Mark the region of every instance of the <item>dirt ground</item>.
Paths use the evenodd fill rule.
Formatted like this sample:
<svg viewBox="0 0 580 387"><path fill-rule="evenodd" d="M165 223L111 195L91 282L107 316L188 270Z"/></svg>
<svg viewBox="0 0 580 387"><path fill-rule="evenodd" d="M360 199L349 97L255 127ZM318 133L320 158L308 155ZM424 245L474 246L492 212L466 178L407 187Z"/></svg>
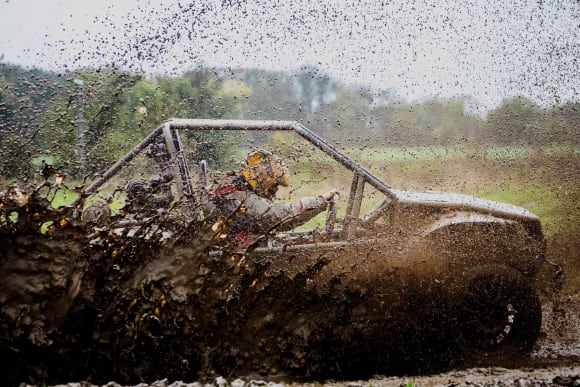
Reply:
<svg viewBox="0 0 580 387"><path fill-rule="evenodd" d="M411 387L458 387L463 386L486 387L564 387L580 385L580 366L567 366L563 367L540 369L519 369L513 370L502 368L476 368L459 371L455 371L431 376L411 377L397 377L379 378L361 381L313 383L289 383L269 382L261 380L247 380L237 379L229 381L222 377L216 378L214 383L188 383L179 381L173 382L161 380L151 384L139 384L138 387L194 387L215 386L224 387L229 386L234 387L257 386L280 387L285 386L324 387L372 387L376 386ZM89 387L94 385L86 383L69 383L61 386L72 387ZM114 381L102 387L123 387Z"/></svg>
<svg viewBox="0 0 580 387"><path fill-rule="evenodd" d="M460 369L437 374L426 375L378 376L365 380L339 381L283 381L272 378L268 380L249 377L228 379L220 375L213 381L200 382L160 380L150 384L143 383L130 386L138 387L195 387L212 386L227 387L264 386L275 387L279 386L328 387L368 387L375 386L428 387L442 386L449 387L471 386L490 387L519 387L580 386L580 301L566 298L558 302L544 303L542 335L529 359L520 364L515 364L510 367L501 366ZM79 387L90 387L99 386L86 382L73 382L56 386ZM100 386L105 387L124 387L129 386L111 382ZM34 387L23 383L20 387Z"/></svg>
<svg viewBox="0 0 580 387"><path fill-rule="evenodd" d="M577 294L563 293L551 301L544 301L543 309L542 333L530 357L513 364L497 364L493 366L482 367L460 368L436 374L415 374L391 376L375 376L369 379L336 381L332 380L293 380L282 377L272 376L266 379L261 376L248 375L244 377L220 375L202 381L161 379L152 383L124 384L113 381L106 383L92 384L88 382L77 381L64 384L55 384L51 386L90 387L100 386L105 387L191 387L214 386L224 387L229 386L309 386L357 387L386 386L420 386L424 387L439 386L457 387L464 386L580 386L580 299ZM32 387L38 384L23 384L19 387Z"/></svg>

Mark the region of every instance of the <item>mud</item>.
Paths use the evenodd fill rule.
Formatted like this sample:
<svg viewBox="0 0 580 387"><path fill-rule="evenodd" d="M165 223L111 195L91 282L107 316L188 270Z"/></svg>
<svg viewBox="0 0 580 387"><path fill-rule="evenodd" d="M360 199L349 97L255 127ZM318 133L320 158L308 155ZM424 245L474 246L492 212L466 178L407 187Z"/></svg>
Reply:
<svg viewBox="0 0 580 387"><path fill-rule="evenodd" d="M228 386L235 387L252 387L265 386L272 387L295 386L316 387L320 386L333 387L358 387L383 386L404 387L408 386L423 387L459 387L464 386L487 387L571 387L580 385L580 367L563 367L544 369L536 369L528 368L513 370L497 367L491 368L474 368L465 370L448 372L432 376L390 377L344 382L338 382L330 381L322 383L294 383L272 382L261 380L228 379L219 377L212 381L204 383L196 382L188 383L180 381L171 382L165 379L149 384L139 384L134 387L196 387L213 386L224 387ZM57 386L62 387L95 387L90 383L68 383ZM125 387L115 382L110 382L102 387ZM20 387L28 387L26 384Z"/></svg>
<svg viewBox="0 0 580 387"><path fill-rule="evenodd" d="M116 387L134 386L145 387L168 387L239 386L267 386L271 387L296 386L360 387L379 386L399 386L432 387L436 386L457 387L461 386L502 387L514 386L521 387L576 386L580 386L580 344L578 338L580 334L580 302L569 299L558 302L545 302L543 310L544 317L542 329L542 336L531 355L516 363L507 365L469 368L461 368L439 373L413 374L392 376L375 375L366 379L353 379L348 381L291 379L286 376L271 376L267 378L254 374L243 376L230 375L207 378L202 381L181 380L164 378L150 383L126 384L112 381L102 384L95 384L87 381L63 383L58 386L77 387L93 387L97 386ZM33 387L28 384L21 384L21 387Z"/></svg>
<svg viewBox="0 0 580 387"><path fill-rule="evenodd" d="M298 257L296 263L287 267L275 265L275 257L258 258L217 248L219 241L207 226L169 212L158 212L134 226L118 229L123 213L106 225L80 222L74 208L49 209L46 201L32 197L25 204L4 200L0 242L3 246L1 258L0 325L0 378L6 385L33 384L53 385L83 380L98 386L114 381L120 385L168 385L179 380L213 384L238 383L261 380L253 384L278 383L318 383L343 385L396 384L409 379L416 385L436 385L446 378L443 385L494 385L505 378L517 385L578 385L579 295L565 294L544 302L543 335L531 356L514 357L509 365L518 369L514 371L488 367L506 367L505 359L480 359L475 364L457 356L451 331L439 323L442 311L403 304L397 307L386 330L363 301L370 285L340 286L340 277L327 276L325 286L313 286L312 280L328 263L326 256ZM551 384L525 384L520 378L534 380ZM377 374L394 375L399 377L368 379ZM566 378L566 384L554 384L557 377ZM420 290L414 290L413 296L422 296ZM368 380L364 382L345 382L349 380Z"/></svg>

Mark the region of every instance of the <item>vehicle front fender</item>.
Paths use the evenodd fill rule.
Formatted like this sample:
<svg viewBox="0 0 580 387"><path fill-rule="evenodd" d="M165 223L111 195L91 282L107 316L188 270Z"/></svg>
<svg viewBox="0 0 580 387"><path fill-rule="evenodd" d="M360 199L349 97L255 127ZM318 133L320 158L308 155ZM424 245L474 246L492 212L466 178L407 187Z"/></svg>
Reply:
<svg viewBox="0 0 580 387"><path fill-rule="evenodd" d="M480 224L485 223L489 223L502 224L513 223L514 221L485 214L462 211L463 212L455 212L442 217L431 223L422 230L422 237L427 237L431 234L435 233L436 231L453 225L464 224L472 224L476 223Z"/></svg>
<svg viewBox="0 0 580 387"><path fill-rule="evenodd" d="M460 211L442 216L425 226L420 232L421 248L429 254L432 259L442 266L459 270L464 270L478 265L499 264L511 267L521 272L530 279L535 277L540 268L546 261L545 254L546 250L545 241L541 232L541 228L530 220L502 218L493 215Z"/></svg>

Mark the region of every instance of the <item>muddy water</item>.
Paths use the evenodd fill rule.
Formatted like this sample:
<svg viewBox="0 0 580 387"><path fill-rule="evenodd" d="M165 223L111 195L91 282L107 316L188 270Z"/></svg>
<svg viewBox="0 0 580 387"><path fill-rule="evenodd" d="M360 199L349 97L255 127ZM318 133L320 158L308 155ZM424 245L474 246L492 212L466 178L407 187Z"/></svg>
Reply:
<svg viewBox="0 0 580 387"><path fill-rule="evenodd" d="M528 360L515 364L465 368L434 374L415 374L392 376L375 376L369 379L358 379L337 381L333 380L296 379L283 376L272 376L265 378L259 375L219 375L199 381L189 378L179 378L161 379L155 382L143 383L123 383L117 381L93 383L76 381L77 382L54 384L55 385L80 386L103 386L113 387L117 386L162 387L166 386L197 387L212 385L219 386L283 386L287 385L306 386L335 386L339 387L378 386L407 386L410 381L413 386L578 386L580 382L580 347L572 327L577 324L577 309L573 309L569 309L565 320L558 319L557 324L565 324L570 327L563 332L549 331L539 340L538 345ZM574 318L569 318L575 310L576 314ZM552 313L552 309L547 309L546 314ZM39 384L27 384L31 387Z"/></svg>
<svg viewBox="0 0 580 387"><path fill-rule="evenodd" d="M133 386L146 387L191 387L214 386L224 387L267 386L271 387L294 386L360 387L379 386L452 387L469 386L492 387L552 387L563 386L576 387L580 385L580 301L566 298L557 302L550 301L544 304L542 335L530 357L518 364L498 366L464 368L436 374L421 375L377 376L370 379L341 381L300 381L274 377L267 379L249 376L243 377L228 377L219 376L212 380L207 380L203 382L179 381L164 379L149 384L143 383ZM130 386L111 382L102 386L113 387ZM80 383L69 383L62 386L78 387ZM97 386L85 382L82 387Z"/></svg>
<svg viewBox="0 0 580 387"><path fill-rule="evenodd" d="M412 320L395 324L395 331L383 332L369 322L354 329L350 323L352 315L347 303L364 296L361 292L338 292L339 278L330 277L326 288L314 288L308 281L326 262L311 256L301 272L274 270L270 261L250 261L242 255L210 256L199 247L212 242L199 224L181 228L178 240L171 244L160 236L174 225L169 219L159 218L154 225L146 225L133 234L117 234L108 229L75 224L56 211L41 211L42 203L36 208L20 208L17 224L7 223L0 234L3 249L0 261L3 279L1 290L0 351L4 360L0 368L1 379L11 386L21 383L57 385L73 380L90 380L98 386L114 380L121 385L136 385L141 381L163 380L150 385L163 386L182 380L215 384L238 383L261 380L255 383L366 385L371 384L398 385L410 379L416 385L450 385L498 383L509 380L525 385L521 380L541 380L544 385L558 385L554 381L577 383L579 356L579 302L575 294L544 303L542 336L530 357L518 362L493 364L493 359L487 359L485 368L448 366L442 374L423 376L434 372L432 367L410 373L406 358L393 359L389 374L398 376L355 381L356 366L365 365L364 349L373 348L373 340L403 337L408 347L400 353L406 357L422 347L413 348L413 330L407 330ZM377 334L366 341L359 354L353 354L350 344L360 338L356 335L370 329ZM57 220L46 234L38 234L37 227L49 218ZM331 374L349 381L329 382L325 376ZM337 365L336 360L352 367L346 372ZM326 334L340 339L328 342Z"/></svg>
<svg viewBox="0 0 580 387"><path fill-rule="evenodd" d="M562 297L556 301L549 301L544 303L543 310L543 315L542 334L536 345L536 349L531 354L528 366L541 367L555 365L580 365L580 300L569 297Z"/></svg>

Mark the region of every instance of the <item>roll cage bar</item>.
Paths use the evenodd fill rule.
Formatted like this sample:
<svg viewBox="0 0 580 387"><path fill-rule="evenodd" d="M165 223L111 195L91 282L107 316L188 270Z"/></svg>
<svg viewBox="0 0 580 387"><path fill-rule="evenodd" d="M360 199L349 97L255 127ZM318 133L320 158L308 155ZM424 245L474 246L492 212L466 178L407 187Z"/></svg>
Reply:
<svg viewBox="0 0 580 387"><path fill-rule="evenodd" d="M358 218L363 195L364 183L368 183L386 196L385 199L398 200L392 189L362 166L339 151L332 145L303 125L295 121L261 120L187 119L180 119L174 118L163 123L159 126L125 155L109 168L84 190L84 196L94 193L109 179L115 175L120 169L156 140L160 135L164 137L168 155L172 161L173 175L177 177L177 187L180 198L187 196L192 204L196 202L195 191L187 161L184 154L180 137L178 131L183 130L213 130L268 131L293 131L311 143L341 164L352 171L354 175L347 204L346 215L347 220ZM82 199L80 195L71 205L76 206Z"/></svg>

